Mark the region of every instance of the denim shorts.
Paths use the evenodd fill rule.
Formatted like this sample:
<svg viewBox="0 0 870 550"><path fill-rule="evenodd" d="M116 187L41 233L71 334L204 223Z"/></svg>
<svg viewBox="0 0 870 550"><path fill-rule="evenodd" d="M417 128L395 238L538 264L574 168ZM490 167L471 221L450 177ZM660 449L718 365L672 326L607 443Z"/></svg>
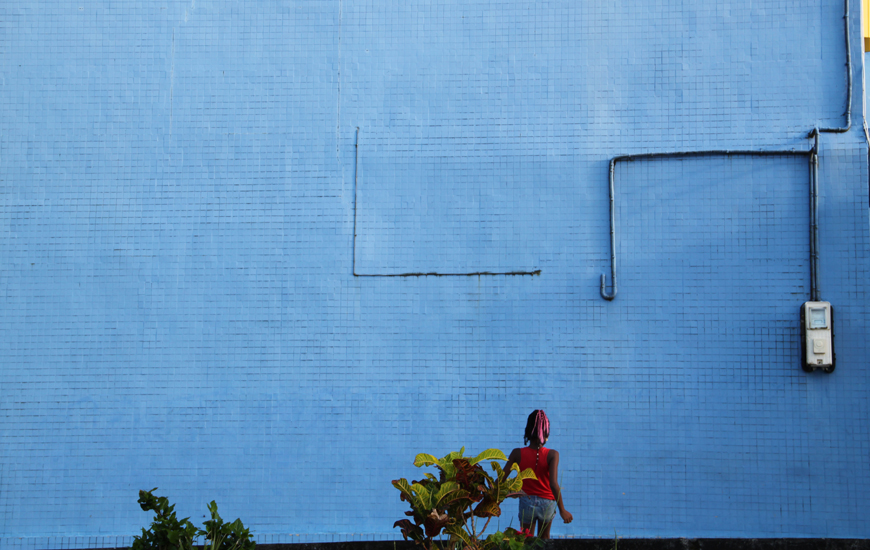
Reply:
<svg viewBox="0 0 870 550"><path fill-rule="evenodd" d="M532 523L535 519L542 525L552 521L556 512L556 501L546 499L536 496L527 495L519 497L519 519L521 523L527 525Z"/></svg>

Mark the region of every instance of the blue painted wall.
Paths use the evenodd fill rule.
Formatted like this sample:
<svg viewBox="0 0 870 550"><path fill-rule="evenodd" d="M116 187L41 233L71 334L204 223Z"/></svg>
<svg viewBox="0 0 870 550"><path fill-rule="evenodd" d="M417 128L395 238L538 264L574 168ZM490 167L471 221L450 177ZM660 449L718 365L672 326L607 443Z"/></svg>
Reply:
<svg viewBox="0 0 870 550"><path fill-rule="evenodd" d="M821 135L820 152L821 294L836 307L836 373L807 375L799 369L798 307L809 295L809 169L801 156L672 158L616 164L619 294L611 303L600 298L597 278L610 270L607 163L617 154L718 149L807 150L809 129L844 125L847 93L842 1L617 2L420 0L80 2L6 1L0 11L0 547L12 549L103 547L125 544L149 518L135 503L138 489L157 487L197 522L213 498L226 518L242 517L263 543L390 539L403 508L389 480L421 475L410 463L416 453L519 446L527 413L542 406L554 423L550 445L562 453L562 483L574 523L554 526L556 536L613 536L870 537L870 461L868 169L863 124L863 76L858 1L852 7L853 129ZM384 277L404 273L535 272L539 275Z"/></svg>

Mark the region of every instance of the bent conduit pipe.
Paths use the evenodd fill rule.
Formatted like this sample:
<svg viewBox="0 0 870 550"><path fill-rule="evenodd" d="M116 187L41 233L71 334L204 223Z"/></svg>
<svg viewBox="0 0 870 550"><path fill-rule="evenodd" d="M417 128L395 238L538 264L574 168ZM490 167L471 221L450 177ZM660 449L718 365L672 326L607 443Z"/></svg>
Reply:
<svg viewBox="0 0 870 550"><path fill-rule="evenodd" d="M799 150L721 150L695 151L645 153L629 155L623 155L612 158L609 165L610 215L610 243L612 288L611 292L607 292L606 277L603 273L600 279L600 293L602 298L611 302L617 295L616 254L615 205L615 167L617 162L662 158L685 157L718 156L809 156L813 167L810 185L811 189L815 189L815 179L817 172L817 145L812 149L803 151ZM811 295L815 293L815 278L811 272ZM810 243L812 257L816 249L813 238ZM815 225L815 219L810 221Z"/></svg>
<svg viewBox="0 0 870 550"><path fill-rule="evenodd" d="M846 63L847 85L847 91L846 110L844 114L846 118L846 126L838 128L815 128L813 132L839 133L847 132L851 127L852 84L853 86L851 48L849 24L849 17L850 13L849 4L849 0L845 0L845 11L844 15L845 33ZM809 137L812 137L812 132Z"/></svg>
<svg viewBox="0 0 870 550"><path fill-rule="evenodd" d="M845 127L814 128L807 137L814 140L813 148L808 151L702 151L653 153L616 156L611 159L609 166L610 222L611 279L612 281L611 292L607 292L606 275L601 273L600 282L600 294L603 299L611 301L616 297L617 291L615 240L614 174L617 161L645 158L713 155L754 155L758 156L795 155L808 155L810 159L810 182L811 194L810 223L811 227L810 244L810 298L814 301L820 300L819 280L818 229L818 166L819 136L820 132L831 133L844 133L850 130L852 121L851 114L853 78L849 18L850 13L849 0L844 0L845 8L844 17L847 92L845 116ZM870 145L870 135L868 135L868 145Z"/></svg>

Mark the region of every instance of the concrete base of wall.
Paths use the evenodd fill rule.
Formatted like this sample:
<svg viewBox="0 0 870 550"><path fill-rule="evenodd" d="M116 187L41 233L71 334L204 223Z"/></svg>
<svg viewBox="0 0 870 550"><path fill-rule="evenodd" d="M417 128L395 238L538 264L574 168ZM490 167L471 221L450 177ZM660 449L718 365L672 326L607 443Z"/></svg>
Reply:
<svg viewBox="0 0 870 550"><path fill-rule="evenodd" d="M816 538L804 539L790 538L756 539L727 538L717 539L688 539L684 538L662 539L647 539L619 538L618 543L618 550L870 550L870 539L828 539ZM258 550L415 550L414 543L403 541L372 541L364 542L294 544L263 544L257 545ZM556 539L548 542L544 550L611 550L615 547L613 539Z"/></svg>

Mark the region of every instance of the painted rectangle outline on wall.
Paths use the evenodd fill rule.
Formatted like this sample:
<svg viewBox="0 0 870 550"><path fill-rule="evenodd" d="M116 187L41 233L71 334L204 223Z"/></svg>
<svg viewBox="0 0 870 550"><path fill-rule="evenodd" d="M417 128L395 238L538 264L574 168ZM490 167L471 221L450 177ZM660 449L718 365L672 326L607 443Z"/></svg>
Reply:
<svg viewBox="0 0 870 550"><path fill-rule="evenodd" d="M497 272L491 271L447 272L437 271L414 271L399 273L361 273L357 271L357 260L356 256L357 250L356 242L357 236L357 218L359 175L360 137L360 127L356 128L354 174L353 213L352 270L353 277L431 277L460 277L483 276L536 276L541 274L541 270L513 270Z"/></svg>

